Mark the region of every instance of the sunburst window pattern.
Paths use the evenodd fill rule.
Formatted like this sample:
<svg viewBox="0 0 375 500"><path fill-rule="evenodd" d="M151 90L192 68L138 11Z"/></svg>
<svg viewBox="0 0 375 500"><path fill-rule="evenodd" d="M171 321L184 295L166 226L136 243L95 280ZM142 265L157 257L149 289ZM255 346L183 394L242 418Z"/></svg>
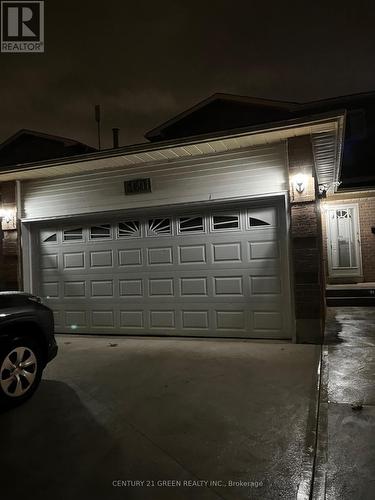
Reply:
<svg viewBox="0 0 375 500"><path fill-rule="evenodd" d="M128 220L130 221L120 222L118 225L118 236L119 238L128 237L139 237L141 236L141 232L140 223L138 220Z"/></svg>
<svg viewBox="0 0 375 500"><path fill-rule="evenodd" d="M155 218L153 219L149 219L148 224L148 230L147 232L148 236L166 235L170 235L171 233L171 220L168 218Z"/></svg>

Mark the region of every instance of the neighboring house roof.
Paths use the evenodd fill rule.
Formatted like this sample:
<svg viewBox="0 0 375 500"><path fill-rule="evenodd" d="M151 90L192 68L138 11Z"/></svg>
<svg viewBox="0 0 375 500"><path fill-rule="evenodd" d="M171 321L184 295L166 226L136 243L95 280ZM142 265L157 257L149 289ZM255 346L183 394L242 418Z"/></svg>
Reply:
<svg viewBox="0 0 375 500"><path fill-rule="evenodd" d="M215 131L226 131L235 128L254 125L262 122L271 122L276 121L292 110L298 103L250 97L221 93L216 93L205 99L155 128L145 134L145 138L153 142L161 140L166 140L198 135ZM257 109L261 114L257 115ZM260 121L261 116L265 118Z"/></svg>
<svg viewBox="0 0 375 500"><path fill-rule="evenodd" d="M7 170L7 167L38 161L41 161L56 158L60 158L89 153L96 151L94 148L75 140L63 137L26 129L22 129L10 137L0 145L0 170Z"/></svg>
<svg viewBox="0 0 375 500"><path fill-rule="evenodd" d="M145 137L153 142L195 136L220 131L229 133L239 128L258 125L316 114L345 109L347 113L341 180L343 188L362 188L375 186L375 149L373 145L375 141L375 92L367 92L302 103L271 100L225 94L215 94L147 133Z"/></svg>

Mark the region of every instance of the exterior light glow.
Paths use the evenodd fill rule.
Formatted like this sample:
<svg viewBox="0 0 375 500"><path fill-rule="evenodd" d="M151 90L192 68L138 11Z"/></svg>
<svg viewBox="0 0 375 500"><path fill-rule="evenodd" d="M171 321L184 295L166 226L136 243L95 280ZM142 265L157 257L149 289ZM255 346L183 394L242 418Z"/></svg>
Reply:
<svg viewBox="0 0 375 500"><path fill-rule="evenodd" d="M293 182L295 190L299 193L303 193L306 187L306 175L299 173L294 177Z"/></svg>
<svg viewBox="0 0 375 500"><path fill-rule="evenodd" d="M8 223L11 221L14 216L14 212L11 210L0 209L0 218L4 219L5 222Z"/></svg>

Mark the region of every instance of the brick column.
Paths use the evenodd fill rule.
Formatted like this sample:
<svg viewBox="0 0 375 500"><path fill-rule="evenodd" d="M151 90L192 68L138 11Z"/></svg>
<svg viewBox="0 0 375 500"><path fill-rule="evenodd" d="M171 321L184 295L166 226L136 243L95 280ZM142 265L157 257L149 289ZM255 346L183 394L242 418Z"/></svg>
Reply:
<svg viewBox="0 0 375 500"><path fill-rule="evenodd" d="M314 163L310 136L303 136L288 140L289 172L290 187L291 233L292 263L295 305L296 331L297 342L320 343L324 332L325 304L325 283L323 270L322 232L319 202L317 198L317 188L314 177ZM295 180L302 175L304 180L305 188L301 194L296 188Z"/></svg>
<svg viewBox="0 0 375 500"><path fill-rule="evenodd" d="M15 182L5 182L0 185L0 208L7 216L0 218L1 223L0 226L0 290L18 290L18 241L17 234L16 213Z"/></svg>

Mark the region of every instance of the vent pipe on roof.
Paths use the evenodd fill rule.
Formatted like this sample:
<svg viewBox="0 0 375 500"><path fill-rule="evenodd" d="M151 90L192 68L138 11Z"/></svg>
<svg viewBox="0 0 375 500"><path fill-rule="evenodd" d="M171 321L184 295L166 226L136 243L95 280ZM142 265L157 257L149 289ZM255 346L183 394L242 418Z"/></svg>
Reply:
<svg viewBox="0 0 375 500"><path fill-rule="evenodd" d="M113 148L118 148L119 146L119 128L112 128L113 138Z"/></svg>

